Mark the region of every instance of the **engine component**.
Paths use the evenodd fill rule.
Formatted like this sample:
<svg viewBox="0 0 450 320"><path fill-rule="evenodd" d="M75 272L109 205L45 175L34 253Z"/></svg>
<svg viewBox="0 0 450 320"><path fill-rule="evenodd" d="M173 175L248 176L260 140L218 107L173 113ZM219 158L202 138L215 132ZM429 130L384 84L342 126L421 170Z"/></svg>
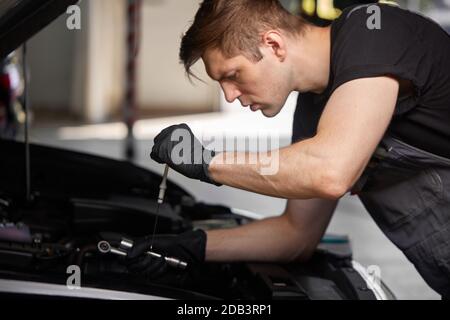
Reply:
<svg viewBox="0 0 450 320"><path fill-rule="evenodd" d="M125 257L127 256L127 252L120 249L113 248L108 241L100 241L97 246L100 253L106 254L111 253L120 256Z"/></svg>
<svg viewBox="0 0 450 320"><path fill-rule="evenodd" d="M15 223L2 222L4 223L0 223L0 241L4 241L22 243L32 243L32 238L29 227L22 223L13 224Z"/></svg>

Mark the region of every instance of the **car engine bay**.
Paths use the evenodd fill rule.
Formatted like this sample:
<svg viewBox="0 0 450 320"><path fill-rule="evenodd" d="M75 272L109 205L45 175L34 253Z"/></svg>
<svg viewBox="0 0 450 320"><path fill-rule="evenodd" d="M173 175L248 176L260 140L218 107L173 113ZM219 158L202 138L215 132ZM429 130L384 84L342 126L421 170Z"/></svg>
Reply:
<svg viewBox="0 0 450 320"><path fill-rule="evenodd" d="M132 239L150 234L158 213L158 225L157 234L176 234L195 229L231 228L251 222L251 219L233 213L232 209L198 202L186 191L169 181L165 202L157 213L157 200L161 176L128 163L80 153L31 144L30 153L33 160L31 167L31 200L26 200L24 187L25 173L23 162L24 144L19 142L0 140L1 155L0 160L0 213L0 279L10 279L60 284L65 284L68 276L66 271L69 266L78 266L81 270L83 286L138 293L173 299L231 299L235 300L306 299L375 299L375 295L367 286L365 281L352 267L352 257L349 243L331 247L321 246L308 263L279 264L275 263L207 263L198 268L187 270L171 269L162 276L151 278L129 273L116 255L101 253L98 246L101 232L117 233L125 238Z"/></svg>

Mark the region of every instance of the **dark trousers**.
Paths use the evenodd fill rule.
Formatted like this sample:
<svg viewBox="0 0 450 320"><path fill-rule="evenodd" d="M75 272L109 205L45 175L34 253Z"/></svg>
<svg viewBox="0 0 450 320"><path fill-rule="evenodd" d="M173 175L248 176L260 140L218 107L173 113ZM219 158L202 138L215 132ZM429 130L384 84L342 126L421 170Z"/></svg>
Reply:
<svg viewBox="0 0 450 320"><path fill-rule="evenodd" d="M381 142L370 163L352 191L357 194L366 208L377 224L386 235L406 256L416 268L428 285L444 297L450 297L450 159L443 158L416 148L387 135Z"/></svg>

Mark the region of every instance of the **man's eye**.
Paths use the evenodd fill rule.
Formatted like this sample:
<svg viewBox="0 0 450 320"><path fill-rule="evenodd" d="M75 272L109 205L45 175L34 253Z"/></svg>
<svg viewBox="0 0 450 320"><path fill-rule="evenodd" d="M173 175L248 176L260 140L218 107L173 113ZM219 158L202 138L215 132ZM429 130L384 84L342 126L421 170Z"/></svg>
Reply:
<svg viewBox="0 0 450 320"><path fill-rule="evenodd" d="M230 80L236 80L238 77L237 73L235 73L231 75L227 78Z"/></svg>

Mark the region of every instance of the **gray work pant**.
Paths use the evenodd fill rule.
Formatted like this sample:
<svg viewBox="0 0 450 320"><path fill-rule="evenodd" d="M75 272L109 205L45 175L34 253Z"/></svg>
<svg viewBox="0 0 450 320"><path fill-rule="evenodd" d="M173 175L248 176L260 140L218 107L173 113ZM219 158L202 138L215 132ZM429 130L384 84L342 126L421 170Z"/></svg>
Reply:
<svg viewBox="0 0 450 320"><path fill-rule="evenodd" d="M365 171L352 190L354 194L358 195L367 210L384 233L406 256L414 265L428 285L445 298L450 298L450 159L441 157L416 148L387 135L380 144Z"/></svg>

